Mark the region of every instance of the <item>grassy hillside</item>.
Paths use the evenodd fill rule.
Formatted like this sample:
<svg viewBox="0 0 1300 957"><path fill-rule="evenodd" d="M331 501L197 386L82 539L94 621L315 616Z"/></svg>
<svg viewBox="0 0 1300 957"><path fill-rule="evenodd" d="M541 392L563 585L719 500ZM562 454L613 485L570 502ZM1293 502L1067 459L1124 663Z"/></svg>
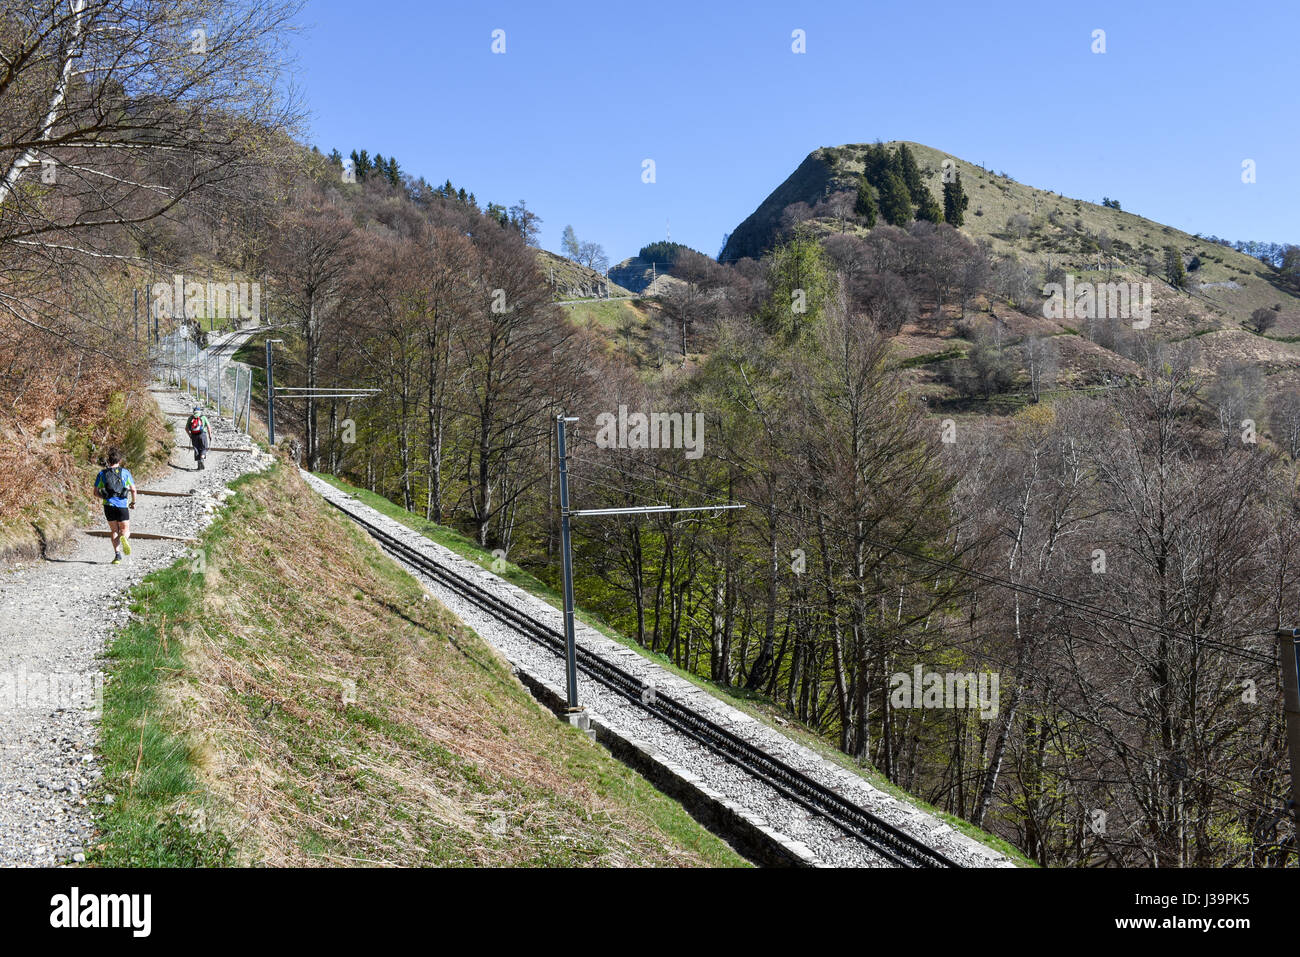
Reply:
<svg viewBox="0 0 1300 957"><path fill-rule="evenodd" d="M800 724L762 695L749 693L742 688L723 686L675 666L667 656L652 651L613 628L599 616L577 606L574 611L578 619L611 639L621 643L679 677L691 682L853 773L858 774L875 786L946 821L955 828L1011 857L1022 865L1034 866L1011 845L957 817L943 813L902 790L872 768L860 765L811 729ZM379 495L357 488L330 474L317 472L319 478L355 496L363 503L398 521L444 547L494 573L523 590L542 599L558 609L563 598L559 592L526 570L508 561L504 561L454 530L423 519ZM576 588L581 592L583 583L580 570Z"/></svg>
<svg viewBox="0 0 1300 957"><path fill-rule="evenodd" d="M938 197L942 195L942 167L946 159L954 162L970 201L962 230L974 240L987 239L995 254L1014 253L1039 266L1053 265L1080 275L1097 270L1109 258L1134 278L1146 280L1145 256L1160 257L1168 244L1180 249L1188 263L1196 256L1201 265L1188 273L1188 289L1180 294L1153 276L1158 296L1191 306L1214 328L1236 328L1255 308L1281 305L1282 316L1272 335L1276 338L1300 335L1300 297L1269 282L1269 271L1252 257L1131 213L1030 186L923 144L908 142L929 188ZM733 233L722 258L757 255L770 245L785 206L801 201L814 205L830 190L856 188L857 177L862 173L865 143L816 149ZM1104 234L1114 246L1109 257L1093 247ZM1026 217L1027 225L1016 229L1008 224L1017 214Z"/></svg>
<svg viewBox="0 0 1300 957"><path fill-rule="evenodd" d="M96 517L99 503L90 493L100 458L109 445L120 445L136 481L144 483L164 469L173 444L171 425L161 414L147 390L140 386L110 394L101 403L96 397L66 415L62 413L52 426L25 437L4 435L0 427L0 438L12 438L7 456L0 456L0 464L9 469L9 482L26 494L0 529L0 561L28 560L66 540L73 531Z"/></svg>
<svg viewBox="0 0 1300 957"><path fill-rule="evenodd" d="M99 839L90 859L100 865L211 865L729 866L744 863L725 844L698 826L684 810L535 703L497 655L283 466L239 481L231 504L204 537L202 566L188 559L148 578L133 595L135 620L113 643L102 730L104 776ZM292 557L274 545L294 541Z"/></svg>
<svg viewBox="0 0 1300 957"><path fill-rule="evenodd" d="M560 255L544 250L537 250L539 266L543 276L552 284L557 300L596 298L598 291L603 288L609 297L630 296L634 294L600 273Z"/></svg>
<svg viewBox="0 0 1300 957"><path fill-rule="evenodd" d="M970 201L961 230L972 240L987 243L994 257L1015 256L1040 279L1050 266L1072 274L1081 282L1150 282L1154 302L1149 336L1161 341L1196 341L1199 370L1207 383L1225 371L1249 366L1261 371L1266 394L1300 384L1300 295L1276 283L1269 269L1250 256L1129 212L1035 188L922 144L908 142L925 182L936 198L942 195L943 163L954 163ZM1010 389L987 400L973 400L952 387L950 371L968 360L976 335L990 335L997 325L1001 342L1011 345L1014 365L1020 345L1030 336L1049 338L1057 353L1054 391L1092 389L1136 373L1137 365L1113 342L1088 336L1081 321L1045 319L1031 302L1015 309L994 297L978 297L969 317L950 307L941 316L924 302L918 320L903 327L891 344L915 391L935 412L1010 414L1030 401L1028 370L1016 367ZM782 211L795 201L815 205L831 192L856 188L864 167L865 144L816 149L733 233L722 258L759 254L777 239ZM1180 290L1164 282L1162 263L1168 245L1181 252L1187 267L1187 285ZM1243 326L1257 308L1276 309L1276 325L1261 337ZM815 232L866 235L867 229L851 222L817 219L810 222Z"/></svg>

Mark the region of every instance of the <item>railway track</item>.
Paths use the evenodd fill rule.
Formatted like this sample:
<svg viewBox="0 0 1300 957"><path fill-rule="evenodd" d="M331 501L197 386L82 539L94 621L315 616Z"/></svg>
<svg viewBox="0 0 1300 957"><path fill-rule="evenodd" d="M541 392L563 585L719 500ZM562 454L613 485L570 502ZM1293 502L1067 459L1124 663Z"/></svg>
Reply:
<svg viewBox="0 0 1300 957"><path fill-rule="evenodd" d="M669 726L744 771L897 866L917 868L944 868L962 865L773 756L667 694L647 686L638 677L579 645L577 649L577 666L585 676L644 709ZM565 654L563 635L451 569L445 567L373 523L331 500L332 505L361 527L396 559L437 581L489 615L561 658Z"/></svg>

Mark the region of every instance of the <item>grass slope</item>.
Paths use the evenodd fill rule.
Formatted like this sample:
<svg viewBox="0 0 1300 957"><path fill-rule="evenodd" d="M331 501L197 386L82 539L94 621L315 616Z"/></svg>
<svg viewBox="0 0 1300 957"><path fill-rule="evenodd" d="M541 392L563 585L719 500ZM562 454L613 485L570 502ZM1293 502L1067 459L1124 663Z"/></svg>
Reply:
<svg viewBox="0 0 1300 957"><path fill-rule="evenodd" d="M202 539L202 561L188 559L148 577L134 594L134 622L113 642L101 737L105 774L98 811L99 839L89 858L97 865L197 866L214 865L733 866L745 862L680 808L579 733L540 708L511 674L508 665L285 467L234 482L237 495Z"/></svg>
<svg viewBox="0 0 1300 957"><path fill-rule="evenodd" d="M606 636L632 649L676 675L693 683L842 767L861 776L875 786L947 822L963 833L1007 855L1023 866L1037 866L1011 845L957 817L938 810L896 786L873 768L861 766L812 730L791 719L765 697L748 693L741 689L722 686L679 668L663 655L655 653L615 630L598 616L578 607L574 609L577 618ZM360 501L430 539L556 607L561 607L562 595L523 569L490 553L452 529L427 521L374 493L357 488L330 474L317 473L319 478L357 497Z"/></svg>
<svg viewBox="0 0 1300 957"><path fill-rule="evenodd" d="M1085 250L1088 239L1106 235L1114 242L1114 254L1132 280L1146 280L1142 257L1150 253L1162 262L1164 246L1173 245L1188 259L1198 256L1202 266L1188 274L1188 289L1180 294L1156 277L1150 277L1159 295L1196 310L1219 328L1236 328L1255 308L1281 305L1283 316L1274 337L1300 334L1300 297L1269 282L1269 271L1250 256L1134 214L1019 183L1004 173L992 171L923 144L907 142L932 193L941 200L943 162L953 161L970 201L962 229L972 240L987 239L996 254L1014 253L1041 266L1049 262L1081 277L1097 269L1099 253ZM785 207L799 200L814 205L830 190L856 188L866 143L816 149L735 229L723 254L726 260L744 255L755 256L770 245ZM1029 226L1023 234L1008 229L1008 221L1019 213L1028 218ZM900 140L885 144L892 150Z"/></svg>
<svg viewBox="0 0 1300 957"><path fill-rule="evenodd" d="M555 287L559 299L570 299L570 291L585 288L596 288L606 285L610 297L632 296L633 293L597 271L589 268L558 254L539 249L537 253L539 268L543 277ZM581 294L573 298L584 298Z"/></svg>
<svg viewBox="0 0 1300 957"><path fill-rule="evenodd" d="M71 423L56 429L56 452L62 454L64 464L40 476L41 499L20 509L0 526L0 562L31 559L42 554L47 547L54 548L66 542L76 529L99 516L101 502L92 496L93 483L100 466L94 459L112 443L121 446L136 482L142 486L164 470L174 441L170 422L144 387L114 395L106 408L99 411L96 421Z"/></svg>

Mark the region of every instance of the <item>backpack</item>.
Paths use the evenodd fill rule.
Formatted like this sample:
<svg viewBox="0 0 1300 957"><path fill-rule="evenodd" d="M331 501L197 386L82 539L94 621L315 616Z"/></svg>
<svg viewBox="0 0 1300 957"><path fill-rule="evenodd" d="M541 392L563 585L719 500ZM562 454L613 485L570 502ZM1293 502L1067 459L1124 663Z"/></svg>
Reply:
<svg viewBox="0 0 1300 957"><path fill-rule="evenodd" d="M203 427L201 418L197 416L191 416L187 424L187 431L192 435L201 433L203 431Z"/></svg>
<svg viewBox="0 0 1300 957"><path fill-rule="evenodd" d="M121 466L113 469L105 469L102 474L104 475L104 486L105 498L122 498L126 492L126 487L122 475Z"/></svg>

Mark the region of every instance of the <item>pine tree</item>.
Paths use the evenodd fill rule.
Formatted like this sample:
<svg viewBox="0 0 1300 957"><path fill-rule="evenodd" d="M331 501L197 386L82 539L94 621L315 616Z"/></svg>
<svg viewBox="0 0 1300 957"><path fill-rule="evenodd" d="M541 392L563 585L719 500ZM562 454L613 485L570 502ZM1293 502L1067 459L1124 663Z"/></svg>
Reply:
<svg viewBox="0 0 1300 957"><path fill-rule="evenodd" d="M881 188L886 174L890 168L893 157L878 140L866 148L863 156L864 176L870 184L878 190Z"/></svg>
<svg viewBox="0 0 1300 957"><path fill-rule="evenodd" d="M906 144L899 144L896 154L898 161L896 165L913 203L920 206L929 194L914 156Z"/></svg>
<svg viewBox="0 0 1300 957"><path fill-rule="evenodd" d="M396 159L390 156L388 160L385 175L392 186L396 188L402 186L402 177L400 168Z"/></svg>
<svg viewBox="0 0 1300 957"><path fill-rule="evenodd" d="M876 225L878 211L872 188L864 176L860 178L857 191L857 196L854 209L856 214L863 219L868 229L872 228Z"/></svg>
<svg viewBox="0 0 1300 957"><path fill-rule="evenodd" d="M968 207L969 198L964 192L961 182L959 172L954 172L954 180L943 184L943 217L946 222L955 227L962 227L964 220L964 210Z"/></svg>
<svg viewBox="0 0 1300 957"><path fill-rule="evenodd" d="M358 182L364 180L371 167L371 161L366 150L357 151L353 150L350 155L353 165L356 178Z"/></svg>
<svg viewBox="0 0 1300 957"><path fill-rule="evenodd" d="M1166 279L1173 287L1182 289L1185 284L1186 278L1182 255L1173 245L1165 247L1165 269Z"/></svg>
<svg viewBox="0 0 1300 957"><path fill-rule="evenodd" d="M906 185L899 174L892 169L884 174L880 189L879 203L881 215L889 225L904 226L913 218L912 206Z"/></svg>
<svg viewBox="0 0 1300 957"><path fill-rule="evenodd" d="M924 189L923 194L918 202L915 215L917 219L937 224L944 221L944 213L936 199L928 189Z"/></svg>

